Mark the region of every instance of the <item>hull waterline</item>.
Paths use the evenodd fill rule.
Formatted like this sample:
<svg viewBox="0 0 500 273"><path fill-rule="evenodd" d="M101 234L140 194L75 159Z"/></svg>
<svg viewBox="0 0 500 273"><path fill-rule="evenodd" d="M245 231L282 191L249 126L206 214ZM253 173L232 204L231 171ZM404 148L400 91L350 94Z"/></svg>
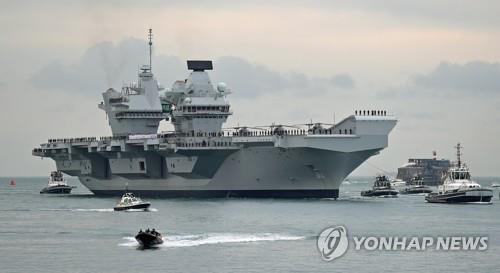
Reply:
<svg viewBox="0 0 500 273"><path fill-rule="evenodd" d="M69 186L56 186L54 187L49 187L43 188L40 192L40 194L68 194L72 192L73 187Z"/></svg>
<svg viewBox="0 0 500 273"><path fill-rule="evenodd" d="M114 207L114 211L118 211L135 210L147 210L150 206L152 204L148 203L143 203L134 205L126 206L118 206Z"/></svg>
<svg viewBox="0 0 500 273"><path fill-rule="evenodd" d="M462 191L440 194L436 193L427 195L425 198L426 201L430 203L459 203L468 204L472 203L483 204L492 204L492 190L487 190L481 189L477 190Z"/></svg>

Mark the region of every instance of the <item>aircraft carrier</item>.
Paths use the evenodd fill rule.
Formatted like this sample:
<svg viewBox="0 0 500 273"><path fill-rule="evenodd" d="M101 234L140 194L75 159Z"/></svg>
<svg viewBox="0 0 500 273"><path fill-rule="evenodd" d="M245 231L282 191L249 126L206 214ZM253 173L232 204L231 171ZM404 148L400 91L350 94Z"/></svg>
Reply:
<svg viewBox="0 0 500 273"><path fill-rule="evenodd" d="M119 92L111 88L103 93L103 101L97 106L106 112L112 133L109 137L87 137L50 139L32 151L33 156L53 158L58 170L79 178L80 182L96 195L122 195L125 189L141 196L166 197L245 197L286 198L338 198L340 183L356 168L366 160L388 146L388 135L398 121L395 117L382 110L358 110L336 124L315 123L288 125L275 124L266 126L223 128L224 124L233 113L228 98L232 91L222 82L214 86L209 77L208 71L213 69L211 61L187 60L187 68L191 71L187 79L174 82L170 89L161 89L152 72L151 59L151 30L149 37L150 64L142 66L138 76L138 82L125 86ZM170 132L158 132L159 123L163 120L171 122L176 130Z"/></svg>

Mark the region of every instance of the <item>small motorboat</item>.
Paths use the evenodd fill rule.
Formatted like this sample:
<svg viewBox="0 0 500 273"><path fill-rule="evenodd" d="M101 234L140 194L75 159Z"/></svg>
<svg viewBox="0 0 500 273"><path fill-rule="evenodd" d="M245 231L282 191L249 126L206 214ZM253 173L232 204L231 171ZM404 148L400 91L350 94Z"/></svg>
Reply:
<svg viewBox="0 0 500 273"><path fill-rule="evenodd" d="M406 186L406 182L404 180L400 179L394 179L394 180L390 182L391 186L391 187L396 188L400 188Z"/></svg>
<svg viewBox="0 0 500 273"><path fill-rule="evenodd" d="M494 188L499 187L500 187L500 183L495 182L491 184L491 187L496 187Z"/></svg>
<svg viewBox="0 0 500 273"><path fill-rule="evenodd" d="M148 229L144 231L140 230L136 236L135 237L135 238L140 245L141 247L148 248L153 247L155 246L163 243L163 238L161 234L154 229L150 230L151 229Z"/></svg>
<svg viewBox="0 0 500 273"><path fill-rule="evenodd" d="M361 192L361 196L368 197L397 197L398 193L398 191L393 188L392 187L390 182L386 176L384 175L381 175L377 176L373 186L371 190L363 191Z"/></svg>
<svg viewBox="0 0 500 273"><path fill-rule="evenodd" d="M61 171L53 171L50 176L47 187L43 188L40 192L42 194L48 193L51 194L69 194L73 188L76 188L76 186L69 186L66 181L63 177L63 175Z"/></svg>
<svg viewBox="0 0 500 273"><path fill-rule="evenodd" d="M152 205L148 202L143 202L140 198L135 196L131 193L130 192L126 192L122 197L121 199L114 208L115 211L124 211L134 209L139 209L146 210Z"/></svg>
<svg viewBox="0 0 500 273"><path fill-rule="evenodd" d="M423 178L419 176L415 176L411 181L407 187L403 188L400 192L402 194L414 194L431 193L432 189L424 184L423 179Z"/></svg>
<svg viewBox="0 0 500 273"><path fill-rule="evenodd" d="M460 150L461 148L460 143L456 146L457 150L457 165L449 170L443 185L439 186L437 193L431 193L426 196L425 200L430 203L464 203L487 204L492 204L493 193L492 189L482 188L480 184L472 180L469 170L461 161L461 154Z"/></svg>

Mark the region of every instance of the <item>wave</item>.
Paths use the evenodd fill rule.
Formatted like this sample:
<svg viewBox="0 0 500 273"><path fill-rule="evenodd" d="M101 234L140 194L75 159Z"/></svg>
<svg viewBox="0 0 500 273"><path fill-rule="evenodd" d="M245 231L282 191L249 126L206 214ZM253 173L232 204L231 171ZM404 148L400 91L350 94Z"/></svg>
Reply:
<svg viewBox="0 0 500 273"><path fill-rule="evenodd" d="M370 183L370 181L364 180L359 181L361 180L350 180L350 182L349 180L350 184L366 184Z"/></svg>
<svg viewBox="0 0 500 273"><path fill-rule="evenodd" d="M232 243L248 243L266 241L284 241L303 240L307 238L303 236L286 235L282 234L266 233L249 234L225 233L213 233L211 234L187 235L167 235L164 239L164 243L159 247L166 248L189 247L204 245ZM124 237L122 238L127 241L118 245L122 246L136 247L139 246L134 237Z"/></svg>

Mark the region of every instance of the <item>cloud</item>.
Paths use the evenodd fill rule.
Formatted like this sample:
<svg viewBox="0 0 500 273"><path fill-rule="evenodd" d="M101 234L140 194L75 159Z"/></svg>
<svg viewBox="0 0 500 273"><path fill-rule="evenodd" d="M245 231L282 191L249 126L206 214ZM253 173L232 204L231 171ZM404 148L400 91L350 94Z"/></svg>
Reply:
<svg viewBox="0 0 500 273"><path fill-rule="evenodd" d="M235 95L239 95L245 97L251 97L260 95L264 93L272 93L281 91L289 86L289 81L285 76L262 65L253 64L239 57L221 57L214 64L213 78L219 80L226 82L231 89L233 90ZM304 76L300 74L295 76L299 82L305 79L300 77Z"/></svg>
<svg viewBox="0 0 500 273"><path fill-rule="evenodd" d="M420 75L414 78L414 82L416 86L440 90L458 91L470 94L475 94L479 93L486 94L498 94L500 91L500 63L493 63L477 61L461 64L456 64L443 62L437 66L433 71L426 75Z"/></svg>
<svg viewBox="0 0 500 273"><path fill-rule="evenodd" d="M142 40L130 38L124 40L116 45L110 42L101 42L89 48L82 56L79 60L71 64L64 64L59 61L55 61L45 66L31 77L31 83L38 88L52 90L61 90L65 92L75 92L93 95L98 94L104 91L109 87L119 87L125 81L134 81L137 77L137 73L139 65L148 63L148 50L146 42ZM181 61L176 57L162 55L154 58L158 63L153 63L153 69L168 72L166 78L178 76L181 66Z"/></svg>
<svg viewBox="0 0 500 273"><path fill-rule="evenodd" d="M497 27L500 22L497 12L500 8L500 2L488 0L442 0L438 1L432 0L409 1L393 0L378 1L368 0L331 0L327 1L321 0L304 1L300 0L280 0L276 1L256 0L252 1L236 0L223 0L203 1L193 0L171 1L141 1L143 2L114 0L90 5L84 5L87 9L112 10L130 9L134 10L143 9L149 10L153 9L160 10L165 7L188 10L193 8L218 12L225 9L260 7L268 8L277 7L283 10L288 8L317 9L329 11L336 10L349 10L388 14L405 20L416 19L421 22L442 22L455 25L469 25ZM38 1L27 2L23 1L19 3L13 2L5 7L6 13L13 9L33 9L37 11L44 8L49 9L60 8L61 4L59 1L45 1L41 6ZM76 1L75 7L81 5L85 1Z"/></svg>
<svg viewBox="0 0 500 273"><path fill-rule="evenodd" d="M333 76L331 79L331 83L335 86L336 86L340 88L351 89L355 87L354 81L350 75L346 74L340 74Z"/></svg>
<svg viewBox="0 0 500 273"><path fill-rule="evenodd" d="M418 75L409 80L405 85L397 87L390 87L377 94L379 98L404 97L427 96L433 97L436 96L448 96L453 97L462 96L485 96L490 97L500 95L500 63L496 62L473 61L462 64L442 62L434 69L428 73Z"/></svg>
<svg viewBox="0 0 500 273"><path fill-rule="evenodd" d="M274 71L263 65L251 63L239 57L222 57L217 60L215 64L215 70L213 73L215 78L225 81L235 92L235 96L252 97L264 94L288 93L295 94L305 94L316 95L323 94L330 91L338 91L342 92L342 89L352 89L354 86L354 81L350 75L346 74L333 75L331 78L311 77L303 73L294 71L285 73Z"/></svg>
<svg viewBox="0 0 500 273"><path fill-rule="evenodd" d="M421 24L430 24L443 23L449 25L473 27L489 27L497 29L500 21L496 11L500 8L500 3L497 1L489 1L445 0L435 1L431 0L409 1L392 0L380 1L363 0L345 1L338 0L329 2L331 8L333 7L337 8L341 7L350 9L380 12L401 18L399 20L413 20Z"/></svg>
<svg viewBox="0 0 500 273"><path fill-rule="evenodd" d="M89 48L76 63L66 64L56 61L45 66L31 77L31 82L35 87L48 90L61 90L65 92L75 92L92 95L98 94L110 87L119 88L122 83L135 80L139 64L147 63L147 44L144 40L136 39L126 39L116 45L110 42L101 42ZM209 72L214 82L225 81L233 91L235 97L255 97L265 94L286 92L294 94L323 94L330 91L339 91L353 89L355 85L353 78L348 74L339 74L323 78L319 77L315 78L299 72L290 72L284 73L273 70L262 64L255 64L238 57L227 56L221 57L214 61L214 71ZM167 87L176 80L185 78L189 72L184 62L179 58L175 56L155 55L153 59L153 71L162 84Z"/></svg>

